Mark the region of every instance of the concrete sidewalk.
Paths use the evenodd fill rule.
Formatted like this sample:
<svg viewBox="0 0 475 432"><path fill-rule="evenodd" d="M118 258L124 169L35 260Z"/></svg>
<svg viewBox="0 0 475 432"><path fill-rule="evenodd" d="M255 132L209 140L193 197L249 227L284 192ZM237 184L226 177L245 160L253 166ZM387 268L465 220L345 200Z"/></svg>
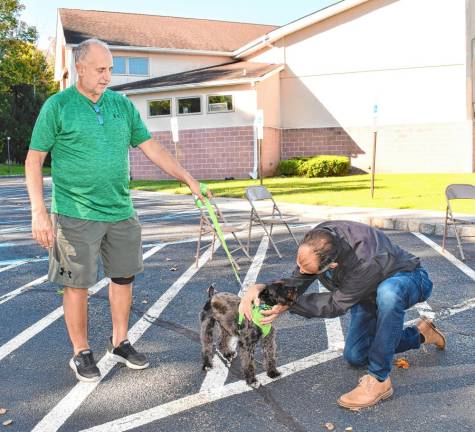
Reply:
<svg viewBox="0 0 475 432"><path fill-rule="evenodd" d="M424 210L346 207L340 206L321 206L285 203L277 200L280 210L285 214L298 217L301 222L316 223L326 220L352 220L362 222L379 228L413 232L419 232L426 235L443 235L445 216L445 212ZM246 199L228 198L215 198L219 208L236 211L249 212L251 207ZM474 223L474 226L467 225L460 227L460 233L465 237L463 241L470 241L470 236L475 242L475 215L456 215ZM191 197L184 195L174 195L155 192L165 200L170 202L191 200ZM455 237L454 229L449 225L448 237Z"/></svg>

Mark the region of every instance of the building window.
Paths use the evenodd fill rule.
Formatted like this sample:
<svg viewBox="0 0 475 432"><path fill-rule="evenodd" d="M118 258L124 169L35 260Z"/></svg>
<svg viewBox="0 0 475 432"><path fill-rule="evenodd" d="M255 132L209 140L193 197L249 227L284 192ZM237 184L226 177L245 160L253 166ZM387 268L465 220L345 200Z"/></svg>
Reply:
<svg viewBox="0 0 475 432"><path fill-rule="evenodd" d="M156 100L150 101L148 103L148 113L149 117L162 116L167 116L171 115L171 99L164 99L160 100Z"/></svg>
<svg viewBox="0 0 475 432"><path fill-rule="evenodd" d="M145 57L135 57L113 56L113 75L130 75L149 76L149 59Z"/></svg>
<svg viewBox="0 0 475 432"><path fill-rule="evenodd" d="M143 75L148 76L148 58L130 57L129 60L129 75Z"/></svg>
<svg viewBox="0 0 475 432"><path fill-rule="evenodd" d="M186 98L179 98L178 101L178 114L182 115L191 114L196 114L201 113L201 98L199 97L190 97Z"/></svg>
<svg viewBox="0 0 475 432"><path fill-rule="evenodd" d="M126 57L119 56L115 57L114 55L113 60L113 74L117 74L124 75L126 74Z"/></svg>
<svg viewBox="0 0 475 432"><path fill-rule="evenodd" d="M233 111L234 107L233 106L233 100L232 95L208 95L207 98L208 113L226 112Z"/></svg>

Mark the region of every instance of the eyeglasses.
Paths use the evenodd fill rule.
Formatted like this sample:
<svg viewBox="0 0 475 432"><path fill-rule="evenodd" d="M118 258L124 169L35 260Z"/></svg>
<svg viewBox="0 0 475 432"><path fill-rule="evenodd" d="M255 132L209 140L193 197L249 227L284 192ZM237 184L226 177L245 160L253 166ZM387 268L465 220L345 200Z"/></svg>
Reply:
<svg viewBox="0 0 475 432"><path fill-rule="evenodd" d="M93 104L93 108L96 113L98 122L101 126L102 125L104 124L104 120L102 114L101 114L99 106L97 104Z"/></svg>

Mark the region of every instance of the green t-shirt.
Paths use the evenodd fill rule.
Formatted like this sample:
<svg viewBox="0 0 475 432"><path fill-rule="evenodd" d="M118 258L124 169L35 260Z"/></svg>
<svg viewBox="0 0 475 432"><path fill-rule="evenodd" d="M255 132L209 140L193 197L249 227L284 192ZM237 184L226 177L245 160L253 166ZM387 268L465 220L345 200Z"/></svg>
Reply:
<svg viewBox="0 0 475 432"><path fill-rule="evenodd" d="M111 222L127 219L133 215L133 208L129 188L129 146L135 147L151 138L150 134L133 104L128 98L107 89L96 104L80 93L74 85L67 89L50 97L42 107L34 128L29 149L47 152L51 152L53 189L51 212L82 219Z"/></svg>

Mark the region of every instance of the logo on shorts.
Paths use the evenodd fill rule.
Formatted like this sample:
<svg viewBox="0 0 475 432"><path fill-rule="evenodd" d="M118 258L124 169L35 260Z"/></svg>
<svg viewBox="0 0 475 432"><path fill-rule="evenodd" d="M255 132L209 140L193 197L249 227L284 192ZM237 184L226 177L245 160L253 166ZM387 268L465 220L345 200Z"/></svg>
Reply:
<svg viewBox="0 0 475 432"><path fill-rule="evenodd" d="M66 272L70 280L72 277L72 272L68 270L67 272L64 267L61 267L60 270L59 274L62 276L63 276L65 272Z"/></svg>

